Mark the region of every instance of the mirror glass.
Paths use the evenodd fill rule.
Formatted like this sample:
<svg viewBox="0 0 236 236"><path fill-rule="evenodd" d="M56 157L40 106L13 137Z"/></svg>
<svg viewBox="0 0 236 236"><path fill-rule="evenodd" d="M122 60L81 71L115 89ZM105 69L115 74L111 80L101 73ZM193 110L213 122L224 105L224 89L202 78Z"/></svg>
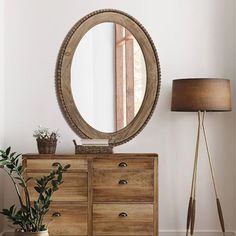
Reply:
<svg viewBox="0 0 236 236"><path fill-rule="evenodd" d="M127 126L132 121L139 110L142 104L146 88L146 67L144 57L141 49L135 37L125 28L119 24L111 23L102 23L95 26L88 31L81 40L77 47L73 57L71 68L71 88L74 101L77 108L84 120L92 127L102 132L115 132Z"/></svg>

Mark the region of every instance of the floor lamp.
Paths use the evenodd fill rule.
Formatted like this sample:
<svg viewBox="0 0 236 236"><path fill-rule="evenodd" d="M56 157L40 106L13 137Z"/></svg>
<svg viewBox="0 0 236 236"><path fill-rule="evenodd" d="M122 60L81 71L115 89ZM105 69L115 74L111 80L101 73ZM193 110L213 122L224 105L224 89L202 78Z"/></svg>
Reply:
<svg viewBox="0 0 236 236"><path fill-rule="evenodd" d="M198 165L200 133L202 130L207 153L214 190L219 219L221 227L223 234L225 231L224 220L221 206L217 191L216 185L210 153L207 138L206 131L204 123L206 115L206 112L222 112L231 111L231 102L230 81L226 79L193 78L195 79L181 79L173 80L172 91L171 111L193 112L197 112L198 116L198 124L195 154L193 172L192 178L191 191L188 208L186 230L186 235L190 234L193 235L194 231L195 216L196 204L196 195L197 173Z"/></svg>

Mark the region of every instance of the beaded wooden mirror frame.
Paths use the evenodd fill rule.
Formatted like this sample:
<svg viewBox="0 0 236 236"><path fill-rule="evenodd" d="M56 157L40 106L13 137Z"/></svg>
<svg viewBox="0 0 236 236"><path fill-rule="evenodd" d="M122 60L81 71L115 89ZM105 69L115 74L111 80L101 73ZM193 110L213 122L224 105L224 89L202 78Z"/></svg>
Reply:
<svg viewBox="0 0 236 236"><path fill-rule="evenodd" d="M56 91L59 104L62 112L69 125L74 131L78 135L83 138L100 139L108 139L111 146L116 146L127 142L136 136L145 126L149 120L155 108L158 99L160 87L160 67L157 52L154 44L150 36L144 27L133 17L121 11L112 9L103 9L91 13L84 17L75 24L69 32L64 40L60 49L57 61L55 74L56 80ZM142 104L138 112L132 121L122 129L112 133L107 133L99 131L90 126L82 117L73 99L71 87L71 66L74 53L82 37L93 27L103 22L111 22L119 24L123 26L132 33L138 42L143 53L146 65L146 90Z"/></svg>

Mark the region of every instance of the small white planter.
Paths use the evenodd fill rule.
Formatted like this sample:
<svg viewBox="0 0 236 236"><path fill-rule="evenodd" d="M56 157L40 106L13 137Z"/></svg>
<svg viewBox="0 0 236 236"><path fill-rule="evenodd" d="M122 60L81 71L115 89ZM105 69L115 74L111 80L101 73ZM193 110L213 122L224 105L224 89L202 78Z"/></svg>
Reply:
<svg viewBox="0 0 236 236"><path fill-rule="evenodd" d="M48 230L44 230L46 231L34 232L16 232L15 231L14 236L49 236Z"/></svg>

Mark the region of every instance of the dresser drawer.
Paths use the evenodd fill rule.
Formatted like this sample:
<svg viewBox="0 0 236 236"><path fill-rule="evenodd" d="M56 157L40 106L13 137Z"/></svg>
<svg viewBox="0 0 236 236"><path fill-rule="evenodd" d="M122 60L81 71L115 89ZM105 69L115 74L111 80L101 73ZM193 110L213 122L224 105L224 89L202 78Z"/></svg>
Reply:
<svg viewBox="0 0 236 236"><path fill-rule="evenodd" d="M45 224L48 225L49 231L50 236L55 235L87 235L87 206L85 205L73 204L55 204L55 203L51 205L50 210L45 217Z"/></svg>
<svg viewBox="0 0 236 236"><path fill-rule="evenodd" d="M154 163L153 159L149 158L150 159L134 158L117 158L113 159L99 158L100 159L95 159L93 162L93 166L94 170L114 170L129 171L142 170L153 169L154 165Z"/></svg>
<svg viewBox="0 0 236 236"><path fill-rule="evenodd" d="M153 204L93 204L93 225L94 235L153 235Z"/></svg>
<svg viewBox="0 0 236 236"><path fill-rule="evenodd" d="M93 187L92 185L93 193L93 201L98 202L106 201L107 202L129 201L136 202L153 202L153 196L154 192L153 190L154 186L153 179L153 175L154 175L152 170L145 171L138 171L134 172L126 171L128 172L118 171L94 171L93 180Z"/></svg>
<svg viewBox="0 0 236 236"><path fill-rule="evenodd" d="M63 183L59 188L59 190L55 192L52 198L53 201L87 201L88 189L87 180L88 182L87 173L64 173L63 176ZM29 191L31 198L31 200L35 200L38 196L38 193L34 190L34 186L36 185L35 179L44 175L46 174L44 173L31 173L27 172L27 177L31 177L34 179L31 179L28 183Z"/></svg>
<svg viewBox="0 0 236 236"><path fill-rule="evenodd" d="M87 160L83 159L41 159L28 159L26 163L27 170L30 172L48 172L55 167L56 169L57 163L59 163L64 166L64 165L69 164L71 165L70 169L67 171L72 172L83 171L87 171Z"/></svg>

